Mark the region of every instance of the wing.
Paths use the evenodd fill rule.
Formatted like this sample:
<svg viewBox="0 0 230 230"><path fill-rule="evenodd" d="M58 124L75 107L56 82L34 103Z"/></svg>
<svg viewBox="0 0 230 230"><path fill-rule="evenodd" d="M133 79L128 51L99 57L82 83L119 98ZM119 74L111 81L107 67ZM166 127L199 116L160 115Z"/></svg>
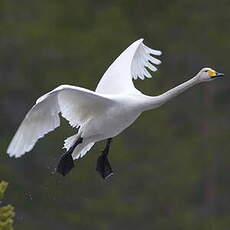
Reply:
<svg viewBox="0 0 230 230"><path fill-rule="evenodd" d="M139 39L133 43L124 51L121 54L112 64L107 70L100 81L96 89L96 92L106 94L118 94L130 92L137 92L137 90L134 86L132 79L136 79L141 78L139 79L152 78L146 67L153 71L157 71L157 68L153 65L158 65L162 62L151 55L157 55L157 56L161 55L161 51L152 49L144 45L143 39Z"/></svg>
<svg viewBox="0 0 230 230"><path fill-rule="evenodd" d="M107 108L112 105L113 101L98 94L92 91L78 87L64 85L58 87L52 91L44 95L38 99L36 103L28 113L18 129L9 146L6 152L11 156L19 157L25 153L31 150L37 141L39 139L49 132L52 131L60 125L60 121L59 114L61 111L62 116L67 119L72 126L78 126L85 122L89 117L89 116L93 114L95 110L99 109Z"/></svg>

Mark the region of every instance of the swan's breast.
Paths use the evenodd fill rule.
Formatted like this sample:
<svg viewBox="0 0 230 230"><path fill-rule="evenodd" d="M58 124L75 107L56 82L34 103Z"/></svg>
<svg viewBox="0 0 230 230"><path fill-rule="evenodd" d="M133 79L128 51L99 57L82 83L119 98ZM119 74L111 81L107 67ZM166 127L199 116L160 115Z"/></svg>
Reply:
<svg viewBox="0 0 230 230"><path fill-rule="evenodd" d="M129 126L139 117L140 113L139 111L133 109L126 105L123 104L119 104L108 110L98 114L90 119L86 124L82 127L83 135L88 137L90 136L94 136L99 138L100 140L116 136Z"/></svg>

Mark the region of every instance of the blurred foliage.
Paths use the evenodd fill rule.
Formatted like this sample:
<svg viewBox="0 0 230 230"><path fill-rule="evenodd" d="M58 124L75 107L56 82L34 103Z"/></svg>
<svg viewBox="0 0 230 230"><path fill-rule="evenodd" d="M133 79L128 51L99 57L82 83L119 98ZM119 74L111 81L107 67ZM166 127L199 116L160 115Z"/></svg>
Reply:
<svg viewBox="0 0 230 230"><path fill-rule="evenodd" d="M115 174L110 182L103 182L95 170L96 160L105 143L98 143L83 159L76 163L76 167L67 177L63 178L54 173L62 148L63 140L75 132L62 119L62 127L38 142L32 151L19 159L11 159L5 154L7 146L21 121L36 99L43 94L61 84L72 84L95 90L97 83L104 72L121 51L138 38L143 37L146 45L163 51L162 59L163 63L153 79L134 82L137 88L150 95L159 94L190 78L204 66L209 66L228 75L229 71L230 4L229 0L187 0L161 1L119 0L115 1L95 0L48 0L32 1L0 0L0 7L0 137L1 163L0 176L11 183L7 196L17 207L17 215L15 219L15 230L29 230L52 229L59 230L92 229L96 230L113 229L217 230L228 230L230 225L230 187L228 174L230 167L230 108L227 104L230 100L230 78L226 78L197 86L158 109L144 114L130 128L114 139L111 150L110 158Z"/></svg>
<svg viewBox="0 0 230 230"><path fill-rule="evenodd" d="M15 215L14 211L14 207L10 205L2 206L1 204L0 209L0 230L13 230L13 219L12 219ZM1 180L0 185L0 205L2 201L2 200L4 196L5 191L8 185L9 184Z"/></svg>

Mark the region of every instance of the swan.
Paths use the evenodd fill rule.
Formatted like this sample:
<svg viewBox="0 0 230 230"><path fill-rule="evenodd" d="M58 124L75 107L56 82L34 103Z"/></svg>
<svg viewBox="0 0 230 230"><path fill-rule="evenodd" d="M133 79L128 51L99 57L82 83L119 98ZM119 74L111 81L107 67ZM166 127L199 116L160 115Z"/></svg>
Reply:
<svg viewBox="0 0 230 230"><path fill-rule="evenodd" d="M64 176L74 167L74 160L81 158L89 151L96 142L106 140L106 145L97 161L96 169L103 179L108 179L113 173L108 157L110 147L112 139L128 127L139 117L142 112L156 108L193 86L202 82L211 81L224 75L223 73L219 73L211 68L202 68L193 78L162 94L157 96L146 96L134 87L133 79L143 79L152 77L148 70L157 71L156 65L161 64L161 61L155 57L161 55L161 51L150 48L143 43L143 39L139 39L131 44L109 67L102 77L95 91L75 86L67 85L62 85L40 97L25 117L9 145L7 151L10 157L20 157L33 148L38 139L57 128L60 124L59 113L66 119L72 127L76 128L76 134L67 138L64 142L65 153L61 156L57 167L57 171Z"/></svg>

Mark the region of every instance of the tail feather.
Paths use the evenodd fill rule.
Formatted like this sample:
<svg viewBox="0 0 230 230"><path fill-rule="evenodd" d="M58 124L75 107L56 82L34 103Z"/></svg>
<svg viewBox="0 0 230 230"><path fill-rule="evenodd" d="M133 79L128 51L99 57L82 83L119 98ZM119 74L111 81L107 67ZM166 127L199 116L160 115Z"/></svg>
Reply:
<svg viewBox="0 0 230 230"><path fill-rule="evenodd" d="M74 134L76 135L71 136L66 139L65 139L63 148L64 148L68 151L73 145L76 141L80 135L78 134Z"/></svg>
<svg viewBox="0 0 230 230"><path fill-rule="evenodd" d="M84 157L89 150L91 149L94 144L94 142L90 142L92 143L89 143L81 147L80 148L80 145L78 149L77 147L73 153L73 158L74 160Z"/></svg>
<svg viewBox="0 0 230 230"><path fill-rule="evenodd" d="M72 154L73 159L75 160L81 158L91 149L94 144L94 142L88 142L87 139L83 139L83 143L77 146ZM76 141L80 135L81 134L75 134L75 135L68 137L64 142L64 148L68 151L71 147Z"/></svg>

